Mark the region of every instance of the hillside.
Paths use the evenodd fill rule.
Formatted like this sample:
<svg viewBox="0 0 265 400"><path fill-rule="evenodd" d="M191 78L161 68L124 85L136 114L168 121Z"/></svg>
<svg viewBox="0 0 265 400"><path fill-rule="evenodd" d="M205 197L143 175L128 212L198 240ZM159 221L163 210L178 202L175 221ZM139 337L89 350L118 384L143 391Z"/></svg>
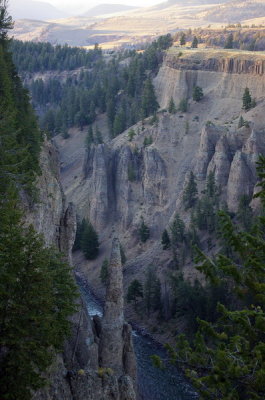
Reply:
<svg viewBox="0 0 265 400"><path fill-rule="evenodd" d="M128 130L113 139L109 138L105 116L98 116L94 125L100 128L104 143L94 145L87 151L84 145L87 132L70 129L70 137L66 140L58 136L56 140L61 156L63 185L68 198L76 204L80 216L88 218L100 233L101 251L97 260L92 262L84 260L81 254L76 254L75 261L98 293L101 297L105 291L99 278L101 263L109 255L110 237L113 230L120 235L127 260L125 267L125 287L136 278L144 283L148 265L155 265L161 284L161 293L163 305L162 315L167 319L172 311L166 308L166 301L173 302L174 296L167 276L180 268L186 279L193 281L198 275L186 246L178 248L178 254L185 254L176 268L172 250L162 250L161 236L165 228L170 232L177 213L182 218L187 236L191 225L191 213L183 207L183 192L191 170L195 174L200 195L204 192L210 173L214 171L216 185L221 188L219 204L226 204L231 213L237 213L241 196L252 197L256 180L255 163L259 153L264 153L264 83L265 55L250 52L213 50L183 51L183 55L179 56L179 50L172 48L168 53L154 81L160 106L156 122L146 119L132 127L135 133L131 141ZM162 323L156 333L156 319L135 315L132 308L128 306L127 315L136 322L154 332L160 340L169 340L179 322L174 319ZM213 227L209 226L197 231L202 248L214 253L218 248ZM247 111L242 111L242 98L245 86L249 88L251 94L257 101L256 107ZM177 107L183 99L188 99L188 112L177 111L174 115L166 111L172 97ZM139 239L139 228L142 218L150 230L150 239L143 243ZM192 101L192 92L195 84L203 89L204 97L200 102ZM239 127L240 115L248 124ZM129 173L133 169L133 179ZM209 233L212 240L209 245Z"/></svg>
<svg viewBox="0 0 265 400"><path fill-rule="evenodd" d="M94 7L83 14L84 17L98 17L109 14L113 14L130 11L138 7L136 7L119 4L101 4L99 5Z"/></svg>
<svg viewBox="0 0 265 400"><path fill-rule="evenodd" d="M14 20L22 19L27 18L25 19L39 20L46 21L44 20L64 18L68 15L64 12L51 5L50 3L42 1L37 1L39 2L28 0L12 0L9 5L9 11L12 16Z"/></svg>
<svg viewBox="0 0 265 400"><path fill-rule="evenodd" d="M116 7L113 9L113 5L109 8L95 8L92 15L89 10L87 15L83 17L76 17L54 21L51 23L26 20L20 20L16 22L14 33L14 37L21 40L46 41L53 43L87 46L90 47L99 42L103 49L113 48L121 46L130 47L134 45L140 44L144 41L149 41L153 38L170 32L174 33L180 29L185 29L211 26L213 28L233 22L244 24L262 23L265 18L264 3L250 0L252 1L235 1L226 3L216 6L215 2L166 2L153 7L142 8L137 10L120 9L118 15L106 17L98 19L99 14L105 10L118 10ZM257 21L254 20L258 17Z"/></svg>
<svg viewBox="0 0 265 400"><path fill-rule="evenodd" d="M199 18L203 18L208 21L214 22L227 23L235 23L256 18L259 18L265 15L265 5L263 0L237 0L233 1L220 5L208 11L198 15Z"/></svg>

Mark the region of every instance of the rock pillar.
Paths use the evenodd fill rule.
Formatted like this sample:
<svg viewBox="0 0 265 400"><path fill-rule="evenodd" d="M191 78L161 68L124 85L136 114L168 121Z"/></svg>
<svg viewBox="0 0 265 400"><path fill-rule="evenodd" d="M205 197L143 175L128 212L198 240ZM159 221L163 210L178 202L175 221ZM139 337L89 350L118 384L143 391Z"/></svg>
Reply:
<svg viewBox="0 0 265 400"><path fill-rule="evenodd" d="M124 323L123 300L123 276L120 249L120 244L118 238L113 239L111 256L109 266L109 274L104 311L100 341L100 363L103 368L110 368L118 375L123 375L123 327Z"/></svg>

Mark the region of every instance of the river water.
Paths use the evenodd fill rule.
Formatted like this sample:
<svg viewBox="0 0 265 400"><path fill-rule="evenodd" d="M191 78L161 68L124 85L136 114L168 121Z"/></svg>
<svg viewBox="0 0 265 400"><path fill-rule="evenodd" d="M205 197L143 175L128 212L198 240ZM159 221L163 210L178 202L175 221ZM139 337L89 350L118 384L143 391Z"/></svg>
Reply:
<svg viewBox="0 0 265 400"><path fill-rule="evenodd" d="M161 348L153 340L148 337L144 336L136 331L133 331L133 341L137 360L138 382L138 391L139 399L144 400L194 400L198 399L197 395L189 383L185 379L183 375L173 366L168 366L165 370L161 370L153 366L150 356L156 354L166 361L167 355L163 348ZM84 282L84 281L77 276L77 282L86 304L87 309L90 316L97 315L102 316L102 306Z"/></svg>

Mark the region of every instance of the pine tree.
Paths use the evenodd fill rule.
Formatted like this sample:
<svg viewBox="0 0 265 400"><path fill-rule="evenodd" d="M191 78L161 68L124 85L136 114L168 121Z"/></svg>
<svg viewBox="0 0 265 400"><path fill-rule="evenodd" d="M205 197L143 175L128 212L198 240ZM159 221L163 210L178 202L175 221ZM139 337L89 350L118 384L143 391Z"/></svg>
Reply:
<svg viewBox="0 0 265 400"><path fill-rule="evenodd" d="M152 83L150 78L148 78L145 82L143 91L141 108L142 110L142 114L144 118L153 113L156 112L159 106L156 97L154 87Z"/></svg>
<svg viewBox="0 0 265 400"><path fill-rule="evenodd" d="M250 93L248 88L246 87L244 91L244 93L242 99L243 104L242 108L247 111L248 110L251 108L252 100Z"/></svg>
<svg viewBox="0 0 265 400"><path fill-rule="evenodd" d="M180 38L180 45L182 46L186 44L186 37L185 33L182 32Z"/></svg>
<svg viewBox="0 0 265 400"><path fill-rule="evenodd" d="M187 112L188 110L188 100L186 99L181 99L179 105L178 110L181 112Z"/></svg>
<svg viewBox="0 0 265 400"><path fill-rule="evenodd" d="M224 49L232 49L233 47L233 35L234 34L230 33L226 40L224 45Z"/></svg>
<svg viewBox="0 0 265 400"><path fill-rule="evenodd" d="M215 175L214 171L210 171L208 175L207 174L206 187L206 195L211 198L214 198L216 196L217 192L217 188L215 180Z"/></svg>
<svg viewBox="0 0 265 400"><path fill-rule="evenodd" d="M81 248L85 256L88 260L92 260L96 258L98 254L99 250L99 244L98 237L97 233L94 228L90 222L85 221L85 224L81 240Z"/></svg>
<svg viewBox="0 0 265 400"><path fill-rule="evenodd" d="M88 129L87 135L86 138L86 143L85 143L88 150L93 142L94 144L94 137L93 128L91 124Z"/></svg>
<svg viewBox="0 0 265 400"><path fill-rule="evenodd" d="M33 391L46 384L42 374L52 362L55 352L61 350L64 339L71 333L69 317L76 309L74 302L77 293L70 269L62 260L61 256L54 250L46 247L41 237L36 234L32 227L26 228L22 220L22 214L19 208L16 194L14 190L9 189L6 193L5 199L0 200L0 316L1 323L0 334L0 347L1 351L0 368L0 399L31 400Z"/></svg>
<svg viewBox="0 0 265 400"><path fill-rule="evenodd" d="M128 133L129 141L131 142L136 133L135 133L134 129L131 128Z"/></svg>
<svg viewBox="0 0 265 400"><path fill-rule="evenodd" d="M168 250L166 249L170 248L171 243L170 238L168 234L168 231L165 229L162 234L161 242L163 247L163 250Z"/></svg>
<svg viewBox="0 0 265 400"><path fill-rule="evenodd" d="M236 215L242 227L245 231L251 231L253 220L253 213L252 209L249 204L251 199L246 195L242 195L239 201L238 209Z"/></svg>
<svg viewBox="0 0 265 400"><path fill-rule="evenodd" d="M244 126L245 122L242 116L242 114L239 119L238 126L238 128L240 128Z"/></svg>
<svg viewBox="0 0 265 400"><path fill-rule="evenodd" d="M139 280L135 279L130 284L128 288L127 295L127 302L129 303L133 302L135 311L137 310L137 305L139 298L143 298L143 288L141 283Z"/></svg>
<svg viewBox="0 0 265 400"><path fill-rule="evenodd" d="M145 243L149 238L150 236L150 231L148 227L145 223L143 217L141 217L141 222L139 230L139 235L141 242Z"/></svg>
<svg viewBox="0 0 265 400"><path fill-rule="evenodd" d="M181 218L180 217L177 213L172 224L170 228L171 230L172 240L172 244L177 245L184 242L185 236L185 225Z"/></svg>
<svg viewBox="0 0 265 400"><path fill-rule="evenodd" d="M161 284L158 278L157 277L155 269L151 266L149 266L146 273L146 277L144 285L144 298L147 314L149 318L150 313L153 309L153 311L159 310L161 306Z"/></svg>
<svg viewBox="0 0 265 400"><path fill-rule="evenodd" d="M185 362L186 372L203 398L236 399L240 400L251 399L261 400L265 398L264 376L265 370L264 336L265 316L264 275L265 243L264 238L265 220L264 215L260 217L258 223L252 233L238 231L227 214L220 213L222 234L232 248L235 255L233 259L221 254L216 254L213 260L199 251L199 271L203 273L209 281L216 285L220 283L227 284L237 300L233 309L233 304L226 305L219 303L217 307L218 319L214 324L205 320L199 320L199 329L191 345L182 335L178 337L176 351L169 346L172 358ZM265 158L261 156L258 163L258 169L260 192L254 196L259 197L264 209L265 205Z"/></svg>
<svg viewBox="0 0 265 400"><path fill-rule="evenodd" d="M197 102L198 102L202 99L204 94L203 95L203 91L201 87L197 86L196 85L193 89L193 100Z"/></svg>
<svg viewBox="0 0 265 400"><path fill-rule="evenodd" d="M193 48L197 48L198 46L198 40L196 36L194 36L191 47Z"/></svg>
<svg viewBox="0 0 265 400"><path fill-rule="evenodd" d="M183 199L185 210L187 210L192 207L193 207L197 200L197 195L198 193L196 180L194 175L192 171L191 170L189 177L189 179L184 190Z"/></svg>
<svg viewBox="0 0 265 400"><path fill-rule="evenodd" d="M173 97L171 97L169 102L168 109L169 113L174 114L175 114L177 110L176 109L175 103L174 102Z"/></svg>

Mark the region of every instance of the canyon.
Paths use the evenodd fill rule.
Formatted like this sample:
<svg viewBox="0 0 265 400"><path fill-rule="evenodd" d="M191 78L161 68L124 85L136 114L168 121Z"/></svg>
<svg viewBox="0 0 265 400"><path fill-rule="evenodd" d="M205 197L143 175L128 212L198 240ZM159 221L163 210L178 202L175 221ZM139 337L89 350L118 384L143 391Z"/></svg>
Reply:
<svg viewBox="0 0 265 400"><path fill-rule="evenodd" d="M217 185L221 188L221 201L226 202L230 211L237 211L239 199L243 195L252 196L255 191L256 177L256 162L260 153L264 153L264 55L257 53L253 54L248 52L216 50L182 50L179 56L179 49L171 48L166 54L162 65L154 81L160 109L157 115L158 119L154 124L149 117L133 126L135 136L130 140L128 130L113 139L109 139L104 115L99 117L95 123L103 133L103 144L91 145L88 151L85 145L86 131L70 130L70 138L64 139L58 136L54 140L60 152L62 184L68 200L74 203L80 218L86 218L91 221L100 235L100 254L96 261L86 261L80 252L75 254L75 262L91 284L99 297L104 298L105 289L100 280L100 267L104 259L109 257L112 238L114 233L118 236L126 255L127 261L124 267L125 292L132 279L144 280L147 267L155 264L162 286L162 297L166 295L167 272L172 262L172 252L162 250L161 235L165 228L169 229L176 213L180 214L184 222L188 225L191 217L189 212L185 211L182 200L185 183L191 170L195 174L200 192L205 185L206 178L210 171L214 171ZM182 99L188 99L189 107L187 113L179 112L170 115L166 110L171 97L177 106ZM256 106L248 111L242 110L242 95L247 86L256 101ZM150 238L145 244L139 241L138 232L142 217L150 230ZM183 270L185 277L192 281L199 275L191 263L187 263ZM204 96L200 102L192 101L192 88L197 85L203 88ZM137 324L150 328L155 322L149 323L136 317ZM136 318L130 306L126 306L126 314L128 318ZM238 129L238 122L241 115L249 123ZM128 169L134 170L134 179L130 180L128 176ZM151 138L153 143L145 145L145 138ZM259 206L255 199L252 203L254 210ZM159 340L165 340L165 337L157 335Z"/></svg>

